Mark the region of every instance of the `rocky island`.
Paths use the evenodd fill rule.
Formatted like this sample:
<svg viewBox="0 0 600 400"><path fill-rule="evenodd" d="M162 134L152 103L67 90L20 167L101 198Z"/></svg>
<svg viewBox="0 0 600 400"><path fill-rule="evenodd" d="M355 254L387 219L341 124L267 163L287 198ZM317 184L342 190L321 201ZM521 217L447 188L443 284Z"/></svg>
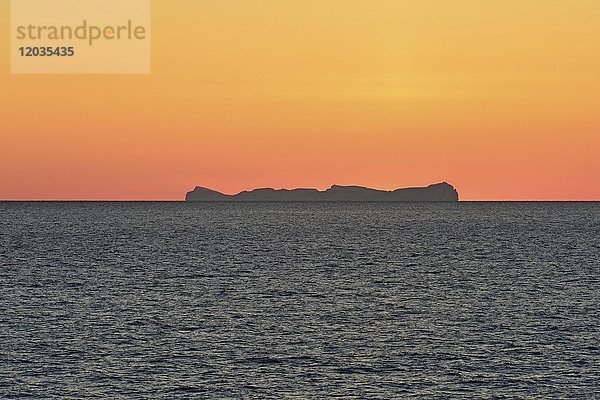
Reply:
<svg viewBox="0 0 600 400"><path fill-rule="evenodd" d="M343 186L335 185L323 192L316 189L283 189L277 190L270 188L255 189L251 191L244 191L234 195L227 195L214 190L202 187L197 187L186 195L186 202L260 202L264 201L277 202L304 202L308 201L323 202L339 201L345 202L459 202L459 196L457 190L448 183L444 182L425 187L396 189L391 191L380 190L357 186Z"/></svg>

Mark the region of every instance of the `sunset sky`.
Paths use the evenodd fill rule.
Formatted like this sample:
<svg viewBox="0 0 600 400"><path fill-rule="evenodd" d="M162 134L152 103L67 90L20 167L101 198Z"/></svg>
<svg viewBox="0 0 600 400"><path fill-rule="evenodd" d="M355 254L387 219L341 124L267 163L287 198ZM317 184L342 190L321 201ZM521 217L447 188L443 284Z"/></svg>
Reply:
<svg viewBox="0 0 600 400"><path fill-rule="evenodd" d="M600 200L600 0L447 0L154 0L152 12L152 73L148 75L11 75L9 47L10 3L3 0L0 8L0 199L179 200L197 184L230 193L257 187L293 188L306 187L326 188L333 184L355 184L387 189L449 181L459 190L462 200Z"/></svg>

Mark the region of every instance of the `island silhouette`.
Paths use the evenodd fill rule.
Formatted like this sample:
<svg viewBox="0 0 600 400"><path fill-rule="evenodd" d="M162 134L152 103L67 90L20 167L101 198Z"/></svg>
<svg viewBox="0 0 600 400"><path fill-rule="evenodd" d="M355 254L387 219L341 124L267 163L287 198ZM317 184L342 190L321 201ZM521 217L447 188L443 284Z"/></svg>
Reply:
<svg viewBox="0 0 600 400"><path fill-rule="evenodd" d="M186 195L186 201L191 202L259 202L263 201L280 202L305 202L309 201L322 202L340 201L345 202L459 202L459 196L457 191L450 183L444 182L430 185L426 187L403 188L390 191L373 189L359 186L345 186L335 185L324 191L309 188L287 189L260 188L249 191L244 191L234 195L229 195L207 188L198 186Z"/></svg>

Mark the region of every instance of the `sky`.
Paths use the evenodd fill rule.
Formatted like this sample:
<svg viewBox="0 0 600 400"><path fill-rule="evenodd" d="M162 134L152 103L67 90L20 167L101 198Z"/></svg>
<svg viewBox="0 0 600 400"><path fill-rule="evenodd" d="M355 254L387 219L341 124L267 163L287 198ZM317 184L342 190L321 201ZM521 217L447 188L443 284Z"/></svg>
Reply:
<svg viewBox="0 0 600 400"><path fill-rule="evenodd" d="M258 187L288 188L309 187L324 189L334 184L390 189L448 181L457 188L463 200L600 200L600 2L596 0L455 0L451 2L436 0L154 0L152 12L152 73L147 75L10 75L9 33L10 2L0 1L0 200L180 200L197 185L231 193Z"/></svg>

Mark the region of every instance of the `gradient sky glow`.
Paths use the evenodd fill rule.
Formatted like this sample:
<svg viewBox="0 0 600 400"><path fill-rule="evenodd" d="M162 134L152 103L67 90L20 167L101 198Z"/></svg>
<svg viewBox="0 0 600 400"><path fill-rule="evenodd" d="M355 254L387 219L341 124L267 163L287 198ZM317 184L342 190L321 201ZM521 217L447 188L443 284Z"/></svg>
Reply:
<svg viewBox="0 0 600 400"><path fill-rule="evenodd" d="M333 184L356 184L385 189L447 181L457 186L463 200L600 200L600 0L460 0L450 1L430 0L155 0L153 4L152 47L153 62L151 75L10 75L9 32L9 1L0 3L0 199L128 199L159 200L180 199L197 184L230 193L256 187L327 187Z"/></svg>

